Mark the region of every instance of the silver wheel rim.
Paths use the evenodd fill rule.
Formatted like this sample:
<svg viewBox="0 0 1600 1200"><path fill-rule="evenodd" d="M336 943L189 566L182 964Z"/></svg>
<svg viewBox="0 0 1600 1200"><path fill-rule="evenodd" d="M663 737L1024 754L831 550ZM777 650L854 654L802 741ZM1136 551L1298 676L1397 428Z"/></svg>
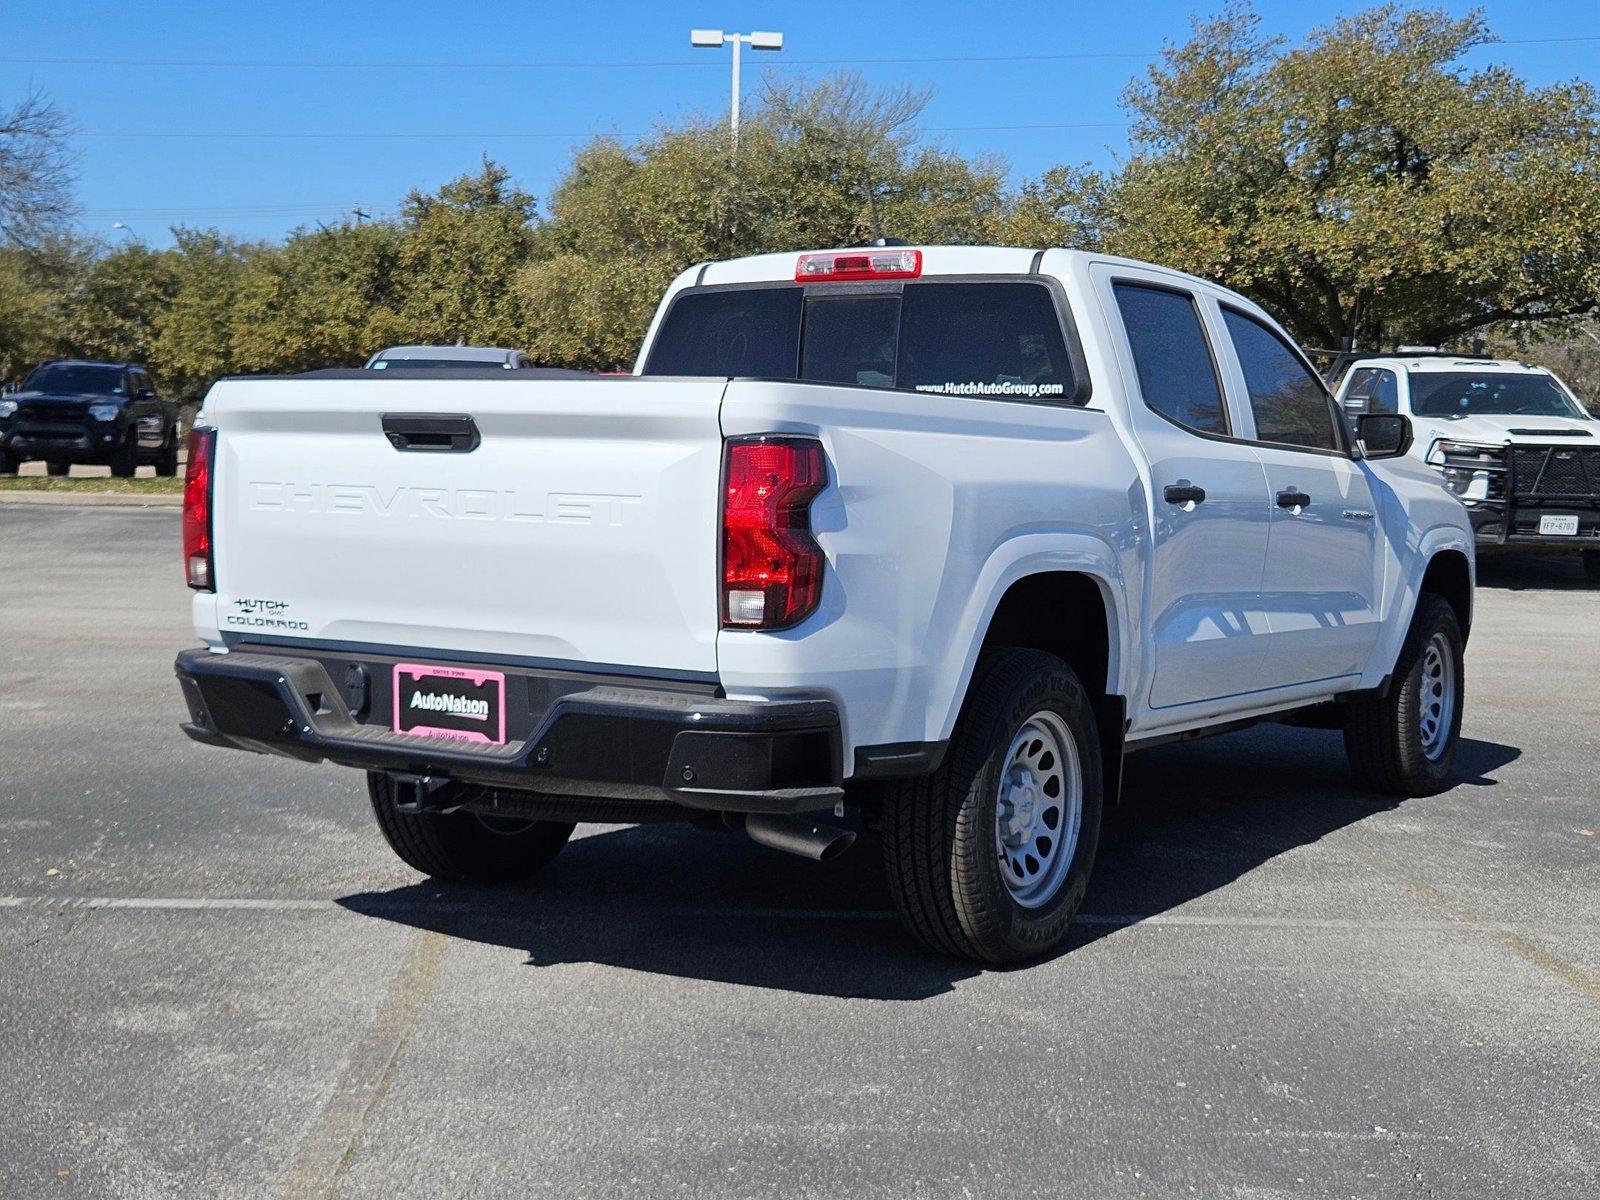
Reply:
<svg viewBox="0 0 1600 1200"><path fill-rule="evenodd" d="M1441 632L1433 635L1425 646L1422 659L1419 684L1420 725L1419 732L1423 752L1431 762L1442 758L1450 743L1456 702L1456 666L1452 648L1446 635Z"/></svg>
<svg viewBox="0 0 1600 1200"><path fill-rule="evenodd" d="M1083 813L1082 771L1075 742L1064 720L1053 711L1043 710L1027 718L1007 750L996 802L995 834L999 871L1012 898L1023 908L1039 908L1056 896L1070 869L1078 843Z"/></svg>

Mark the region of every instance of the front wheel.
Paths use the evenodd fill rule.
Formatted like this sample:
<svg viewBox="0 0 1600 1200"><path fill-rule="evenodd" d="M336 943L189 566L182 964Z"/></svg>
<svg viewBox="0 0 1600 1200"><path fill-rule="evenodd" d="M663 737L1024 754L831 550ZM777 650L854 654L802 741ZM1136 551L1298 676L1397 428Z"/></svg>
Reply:
<svg viewBox="0 0 1600 1200"><path fill-rule="evenodd" d="M1401 651L1387 695L1350 703L1345 714L1344 735L1348 760L1359 783L1372 790L1405 797L1434 795L1450 786L1464 704L1464 640L1454 610L1443 598L1424 592Z"/></svg>
<svg viewBox="0 0 1600 1200"><path fill-rule="evenodd" d="M992 963L1022 962L1050 952L1064 937L1082 900L1097 849L1102 813L1101 761L1094 717L1080 682L1061 659L1037 650L1010 648L983 651L943 764L934 775L892 783L884 789L881 827L889 888L908 929L924 944L947 955Z"/></svg>
<svg viewBox="0 0 1600 1200"><path fill-rule="evenodd" d="M574 828L574 823L519 819L461 811L412 813L398 809L393 782L383 773L368 772L369 797L381 832L398 857L415 869L442 882L503 883L529 878L543 869L565 846Z"/></svg>
<svg viewBox="0 0 1600 1200"><path fill-rule="evenodd" d="M110 460L110 474L116 478L134 478L137 466L137 444L135 434L130 430L128 436L112 453Z"/></svg>
<svg viewBox="0 0 1600 1200"><path fill-rule="evenodd" d="M13 475L17 473L21 460L13 456L8 452L0 450L0 475Z"/></svg>
<svg viewBox="0 0 1600 1200"><path fill-rule="evenodd" d="M179 438L176 426L170 430L167 443L159 453L154 463L155 473L158 477L175 477L178 469Z"/></svg>
<svg viewBox="0 0 1600 1200"><path fill-rule="evenodd" d="M1600 550L1586 549L1581 552L1581 558L1587 577L1596 582L1600 582Z"/></svg>

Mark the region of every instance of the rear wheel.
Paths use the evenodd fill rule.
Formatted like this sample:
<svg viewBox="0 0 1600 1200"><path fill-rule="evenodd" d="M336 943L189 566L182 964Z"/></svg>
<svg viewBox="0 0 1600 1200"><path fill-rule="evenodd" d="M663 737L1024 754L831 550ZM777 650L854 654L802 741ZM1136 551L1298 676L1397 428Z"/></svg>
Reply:
<svg viewBox="0 0 1600 1200"><path fill-rule="evenodd" d="M1600 550L1587 549L1582 551L1581 556L1584 568L1589 578L1594 581L1600 582Z"/></svg>
<svg viewBox="0 0 1600 1200"><path fill-rule="evenodd" d="M21 460L4 451L0 451L0 475L13 475L17 473Z"/></svg>
<svg viewBox="0 0 1600 1200"><path fill-rule="evenodd" d="M401 811L396 804L396 793L392 780L380 773L367 773L371 803L381 832L398 857L415 869L443 882L502 883L533 877L561 851L574 829L574 823L522 819L458 811L449 813Z"/></svg>
<svg viewBox="0 0 1600 1200"><path fill-rule="evenodd" d="M953 956L994 963L1018 962L1046 954L1061 941L1082 901L1098 843L1102 806L1101 765L1094 718L1081 685L1066 664L1051 654L1029 649L985 650L976 668L967 702L940 770L930 776L895 782L884 788L881 826L888 884L904 921L915 937L931 948Z"/></svg>
<svg viewBox="0 0 1600 1200"><path fill-rule="evenodd" d="M1453 609L1443 598L1424 592L1399 657L1387 696L1351 703L1345 715L1344 733L1347 755L1358 782L1373 790L1411 798L1435 794L1450 786L1464 703L1463 637Z"/></svg>
<svg viewBox="0 0 1600 1200"><path fill-rule="evenodd" d="M46 463L47 475L54 477L62 477L69 475L70 463L63 461L55 461L53 460Z"/></svg>

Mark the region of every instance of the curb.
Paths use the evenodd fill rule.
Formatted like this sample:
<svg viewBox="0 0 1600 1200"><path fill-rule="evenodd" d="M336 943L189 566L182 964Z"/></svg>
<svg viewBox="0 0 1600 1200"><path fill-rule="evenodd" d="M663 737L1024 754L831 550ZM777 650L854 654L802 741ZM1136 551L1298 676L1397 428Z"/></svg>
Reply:
<svg viewBox="0 0 1600 1200"><path fill-rule="evenodd" d="M36 492L0 490L0 507L8 504L25 505L56 505L98 507L165 508L183 506L182 494L152 494L97 492Z"/></svg>

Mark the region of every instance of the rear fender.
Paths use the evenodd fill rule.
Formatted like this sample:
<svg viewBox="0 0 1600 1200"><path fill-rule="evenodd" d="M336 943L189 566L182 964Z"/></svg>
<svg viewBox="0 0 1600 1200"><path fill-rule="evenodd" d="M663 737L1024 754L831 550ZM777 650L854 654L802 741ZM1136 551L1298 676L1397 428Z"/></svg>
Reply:
<svg viewBox="0 0 1600 1200"><path fill-rule="evenodd" d="M1135 654L1126 597L1131 593L1116 552L1107 543L1087 534L1043 533L1019 536L1006 542L991 555L972 590L972 600L962 618L949 671L951 685L939 724L938 740L949 739L964 703L984 638L1001 600L1013 584L1032 575L1059 572L1082 573L1098 585L1107 611L1108 663L1106 679L1082 681L1089 690L1120 696L1127 696L1128 671Z"/></svg>

